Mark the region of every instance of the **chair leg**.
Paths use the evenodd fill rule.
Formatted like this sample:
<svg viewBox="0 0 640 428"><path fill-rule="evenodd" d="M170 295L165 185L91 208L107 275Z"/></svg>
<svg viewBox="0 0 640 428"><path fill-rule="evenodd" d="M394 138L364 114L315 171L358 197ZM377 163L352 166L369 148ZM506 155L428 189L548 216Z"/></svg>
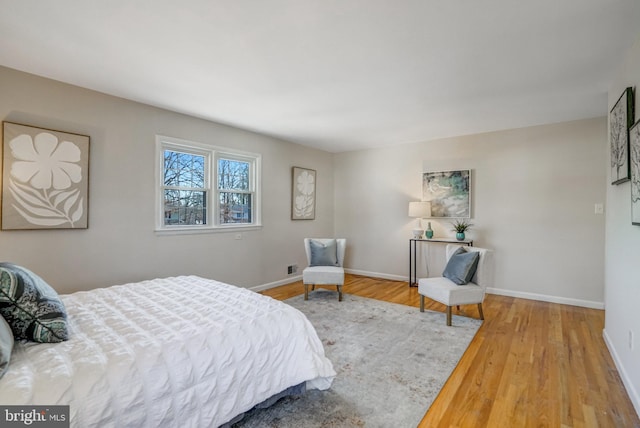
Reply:
<svg viewBox="0 0 640 428"><path fill-rule="evenodd" d="M483 320L484 320L484 316L483 312L482 303L478 303L478 307L480 319Z"/></svg>
<svg viewBox="0 0 640 428"><path fill-rule="evenodd" d="M315 289L315 284L312 284L311 291L314 291Z"/></svg>
<svg viewBox="0 0 640 428"><path fill-rule="evenodd" d="M460 305L457 305L456 307L459 312L460 310Z"/></svg>
<svg viewBox="0 0 640 428"><path fill-rule="evenodd" d="M305 291L304 300L308 300L308 284L304 284Z"/></svg>
<svg viewBox="0 0 640 428"><path fill-rule="evenodd" d="M447 313L446 311L447 317L447 326L451 326L452 324L452 308L451 306L447 306Z"/></svg>
<svg viewBox="0 0 640 428"><path fill-rule="evenodd" d="M339 296L339 301L341 302L343 300L342 285L339 285L338 283L337 288Z"/></svg>
<svg viewBox="0 0 640 428"><path fill-rule="evenodd" d="M420 312L424 312L425 304L425 297L422 295L420 295Z"/></svg>

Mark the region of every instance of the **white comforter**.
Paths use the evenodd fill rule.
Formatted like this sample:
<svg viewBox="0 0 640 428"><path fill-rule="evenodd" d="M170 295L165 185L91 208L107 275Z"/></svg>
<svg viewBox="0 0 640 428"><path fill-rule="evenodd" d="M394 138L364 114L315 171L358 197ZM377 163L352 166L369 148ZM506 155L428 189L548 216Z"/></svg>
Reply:
<svg viewBox="0 0 640 428"><path fill-rule="evenodd" d="M0 404L70 405L71 425L78 427L217 427L282 390L305 381L308 388L326 389L330 386L335 373L311 324L301 312L283 303L245 289L193 276L185 276L136 283L62 296L69 315L71 339L67 342L52 344L16 343L8 371L0 381Z"/></svg>

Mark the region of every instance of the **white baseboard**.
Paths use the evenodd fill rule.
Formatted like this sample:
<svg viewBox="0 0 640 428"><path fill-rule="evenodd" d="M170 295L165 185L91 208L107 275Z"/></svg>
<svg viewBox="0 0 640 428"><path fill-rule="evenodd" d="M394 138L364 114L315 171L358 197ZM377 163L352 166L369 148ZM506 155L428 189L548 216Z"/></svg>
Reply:
<svg viewBox="0 0 640 428"><path fill-rule="evenodd" d="M265 284L259 285L249 288L251 290L257 292L265 290L279 286L289 284L298 281L302 280L302 275L297 275L295 276L289 277L285 279Z"/></svg>
<svg viewBox="0 0 640 428"><path fill-rule="evenodd" d="M487 293L512 297L548 302L596 309L604 309L605 307L603 302L592 301L541 294L509 290L488 287L486 291Z"/></svg>
<svg viewBox="0 0 640 428"><path fill-rule="evenodd" d="M640 416L640 395L633 385L626 372L624 366L623 366L614 346L613 345L605 329L603 329L603 337L606 345L612 357L626 390L638 416Z"/></svg>
<svg viewBox="0 0 640 428"><path fill-rule="evenodd" d="M487 293L494 294L540 301L584 307L595 309L604 309L604 303L600 302L569 298L548 295L493 288L487 288ZM408 281L408 276L395 275L352 269L345 269L345 272L353 274L373 277L401 281Z"/></svg>
<svg viewBox="0 0 640 428"><path fill-rule="evenodd" d="M605 305L601 302L555 296L495 288L487 288L486 293L540 301L597 309L604 309ZM345 272L351 274L400 281L409 281L407 276L389 274L353 269L345 269ZM257 292L298 281L302 279L302 275L297 275L285 279L249 288Z"/></svg>

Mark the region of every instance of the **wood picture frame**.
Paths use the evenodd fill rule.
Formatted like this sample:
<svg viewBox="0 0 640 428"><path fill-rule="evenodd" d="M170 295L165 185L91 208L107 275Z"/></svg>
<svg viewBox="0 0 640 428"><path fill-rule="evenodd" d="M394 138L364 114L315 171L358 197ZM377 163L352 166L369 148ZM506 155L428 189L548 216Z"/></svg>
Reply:
<svg viewBox="0 0 640 428"><path fill-rule="evenodd" d="M88 229L88 192L89 170L89 136L4 121L3 126L3 142L2 201L1 230L66 229Z"/></svg>
<svg viewBox="0 0 640 428"><path fill-rule="evenodd" d="M471 218L471 169L465 170L458 170L434 172L424 172L422 181L423 187L423 196L422 201L431 201L431 218Z"/></svg>
<svg viewBox="0 0 640 428"><path fill-rule="evenodd" d="M292 185L291 220L315 220L316 196L316 170L298 167L292 167Z"/></svg>
<svg viewBox="0 0 640 428"><path fill-rule="evenodd" d="M609 113L610 160L611 176L611 184L615 185L623 183L630 179L629 144L629 130L634 122L634 93L633 88L627 87L622 94Z"/></svg>

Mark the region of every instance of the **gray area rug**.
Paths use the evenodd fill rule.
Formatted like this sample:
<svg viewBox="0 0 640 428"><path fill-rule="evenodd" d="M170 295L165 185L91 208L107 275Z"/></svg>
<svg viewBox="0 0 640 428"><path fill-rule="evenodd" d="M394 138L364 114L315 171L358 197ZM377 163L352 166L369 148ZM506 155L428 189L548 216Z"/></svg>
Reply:
<svg viewBox="0 0 640 428"><path fill-rule="evenodd" d="M308 302L301 295L285 301L303 312L314 326L337 373L331 388L325 391L310 390L301 396L283 398L271 407L249 411L235 427L280 427L284 428L315 427L388 427L409 428L416 427L462 356L480 325L481 321L469 318L454 316L452 328L446 326L446 314L428 311L421 314L417 308L344 294L344 302L338 302L337 293L329 290L319 289L310 293Z"/></svg>

